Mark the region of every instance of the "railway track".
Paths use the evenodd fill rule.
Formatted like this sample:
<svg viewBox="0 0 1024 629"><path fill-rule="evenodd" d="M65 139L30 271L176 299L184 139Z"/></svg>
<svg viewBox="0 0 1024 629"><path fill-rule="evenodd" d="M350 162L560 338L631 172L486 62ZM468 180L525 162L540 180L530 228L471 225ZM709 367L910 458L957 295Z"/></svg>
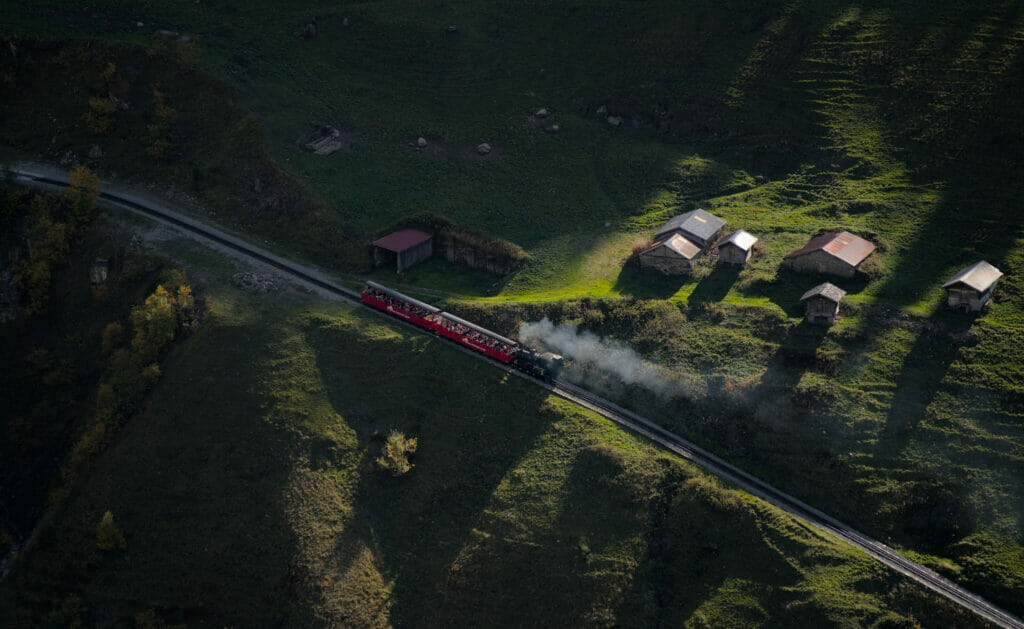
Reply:
<svg viewBox="0 0 1024 629"><path fill-rule="evenodd" d="M562 381L545 384L487 357L453 343L454 347L546 388L556 395L579 404L649 439L717 476L795 516L824 532L861 550L888 567L998 626L1008 629L1024 629L1022 620L916 562L911 561L893 549L736 467L711 453L640 416L576 385ZM241 256L270 266L319 291L362 305L359 292L344 287L314 270L290 261L249 243L173 211L157 207L140 199L102 191L100 197L103 202L150 218L226 248ZM64 189L69 182L56 174L13 169L12 173L23 183L39 187ZM420 331L418 327L374 309L366 308L377 314Z"/></svg>

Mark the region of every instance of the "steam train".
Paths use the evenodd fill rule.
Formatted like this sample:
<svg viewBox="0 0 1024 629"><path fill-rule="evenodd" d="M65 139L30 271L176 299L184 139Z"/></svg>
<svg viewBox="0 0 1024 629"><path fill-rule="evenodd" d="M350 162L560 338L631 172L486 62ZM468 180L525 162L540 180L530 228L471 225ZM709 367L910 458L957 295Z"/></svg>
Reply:
<svg viewBox="0 0 1024 629"><path fill-rule="evenodd" d="M523 347L519 343L418 300L412 298L372 281L367 281L361 294L361 299L363 303L471 349L537 378L550 382L557 378L562 367L563 357L547 352L541 353L529 348Z"/></svg>

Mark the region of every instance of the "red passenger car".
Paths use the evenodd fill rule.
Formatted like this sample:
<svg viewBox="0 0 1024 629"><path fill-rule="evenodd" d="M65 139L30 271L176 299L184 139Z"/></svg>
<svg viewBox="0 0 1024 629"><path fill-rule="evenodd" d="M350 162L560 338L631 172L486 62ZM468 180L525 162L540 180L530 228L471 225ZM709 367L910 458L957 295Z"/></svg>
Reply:
<svg viewBox="0 0 1024 629"><path fill-rule="evenodd" d="M514 341L427 304L371 281L367 281L360 299L368 305L438 334L506 364L513 362L519 344Z"/></svg>
<svg viewBox="0 0 1024 629"><path fill-rule="evenodd" d="M368 280L361 295L361 300L368 305L431 331L436 331L436 326L432 319L441 313L440 309L392 290L374 282Z"/></svg>
<svg viewBox="0 0 1024 629"><path fill-rule="evenodd" d="M514 359L515 351L518 346L516 342L446 312L442 312L439 316L433 317L437 333L504 363L511 363Z"/></svg>

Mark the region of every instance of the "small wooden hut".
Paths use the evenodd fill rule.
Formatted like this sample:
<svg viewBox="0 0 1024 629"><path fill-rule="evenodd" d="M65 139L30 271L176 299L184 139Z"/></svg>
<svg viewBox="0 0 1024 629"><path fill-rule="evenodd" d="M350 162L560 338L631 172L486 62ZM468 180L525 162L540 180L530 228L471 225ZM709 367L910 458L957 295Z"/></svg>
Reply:
<svg viewBox="0 0 1024 629"><path fill-rule="evenodd" d="M742 229L738 229L718 244L719 262L744 266L751 257L753 245L759 240L756 237Z"/></svg>
<svg viewBox="0 0 1024 629"><path fill-rule="evenodd" d="M847 231L826 234L812 238L805 246L785 255L784 264L800 272L829 274L849 278L854 276L858 267L876 248L874 244Z"/></svg>
<svg viewBox="0 0 1024 629"><path fill-rule="evenodd" d="M374 262L377 267L395 260L397 273L400 273L415 264L432 256L432 236L425 232L414 229L403 229L387 235L373 242Z"/></svg>
<svg viewBox="0 0 1024 629"><path fill-rule="evenodd" d="M697 256L701 255L702 250L699 246L678 234L673 233L656 242L638 253L638 262L641 269L652 269L657 270L667 275L680 275L689 273L693 270Z"/></svg>
<svg viewBox="0 0 1024 629"><path fill-rule="evenodd" d="M829 282L825 282L807 291L801 298L807 305L805 318L809 323L830 325L834 323L838 316L840 303L846 292Z"/></svg>
<svg viewBox="0 0 1024 629"><path fill-rule="evenodd" d="M980 261L963 269L943 285L947 292L947 303L949 307L967 312L979 312L991 299L993 290L996 284L1003 274L1000 270L985 261Z"/></svg>
<svg viewBox="0 0 1024 629"><path fill-rule="evenodd" d="M655 240L660 240L672 234L678 234L695 244L703 249L708 247L713 243L724 226L726 221L701 209L697 209L674 217L665 223L655 234Z"/></svg>

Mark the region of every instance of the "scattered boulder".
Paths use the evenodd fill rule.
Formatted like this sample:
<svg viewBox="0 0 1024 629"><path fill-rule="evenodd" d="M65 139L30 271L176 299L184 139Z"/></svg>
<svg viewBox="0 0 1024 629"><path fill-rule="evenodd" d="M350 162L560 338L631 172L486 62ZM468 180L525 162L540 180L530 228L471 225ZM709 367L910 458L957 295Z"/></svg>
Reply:
<svg viewBox="0 0 1024 629"><path fill-rule="evenodd" d="M139 21L137 21L135 25L140 28L145 26L145 24L143 22Z"/></svg>
<svg viewBox="0 0 1024 629"><path fill-rule="evenodd" d="M179 37L175 40L179 43L188 43L192 41L192 37L187 35L183 35Z"/></svg>
<svg viewBox="0 0 1024 629"><path fill-rule="evenodd" d="M619 116L608 116L606 119L608 123L612 125L617 127L621 126L623 122L623 118Z"/></svg>
<svg viewBox="0 0 1024 629"><path fill-rule="evenodd" d="M157 31L157 35L158 34L165 37L177 37L180 35L177 31L167 30L162 29Z"/></svg>
<svg viewBox="0 0 1024 629"><path fill-rule="evenodd" d="M103 157L104 153L99 145L93 145L90 149L87 156L91 159L99 159Z"/></svg>
<svg viewBox="0 0 1024 629"><path fill-rule="evenodd" d="M233 274L231 282L236 286L249 292L260 293L274 292L280 289L278 282L273 276L258 273L251 271Z"/></svg>
<svg viewBox="0 0 1024 629"><path fill-rule="evenodd" d="M95 285L97 285L105 283L108 277L109 271L109 260L105 258L96 258L91 265L89 272L90 282Z"/></svg>
<svg viewBox="0 0 1024 629"><path fill-rule="evenodd" d="M534 115L536 118L543 119L548 118L551 114L550 110L546 107L542 107L535 112Z"/></svg>
<svg viewBox="0 0 1024 629"><path fill-rule="evenodd" d="M311 22L306 24L302 29L301 33L301 37L306 38L311 38L316 36L317 32L315 23Z"/></svg>
<svg viewBox="0 0 1024 629"><path fill-rule="evenodd" d="M602 105L597 109L596 114L599 117L606 117L608 113L608 109L606 105Z"/></svg>
<svg viewBox="0 0 1024 629"><path fill-rule="evenodd" d="M344 17L342 23L343 27L349 27L350 25L350 21L348 17Z"/></svg>
<svg viewBox="0 0 1024 629"><path fill-rule="evenodd" d="M305 148L319 155L328 155L347 148L347 138L337 129L331 126L325 125L317 126L312 139L305 144Z"/></svg>
<svg viewBox="0 0 1024 629"><path fill-rule="evenodd" d="M419 148L426 148L428 144L427 140L424 137L420 136L416 141L416 146Z"/></svg>
<svg viewBox="0 0 1024 629"><path fill-rule="evenodd" d="M445 31L448 33L453 33L457 32L457 25L453 24L450 24L446 26Z"/></svg>
<svg viewBox="0 0 1024 629"><path fill-rule="evenodd" d="M492 152L492 148L490 144L485 142L480 144L476 148L476 150L479 155L487 155Z"/></svg>

